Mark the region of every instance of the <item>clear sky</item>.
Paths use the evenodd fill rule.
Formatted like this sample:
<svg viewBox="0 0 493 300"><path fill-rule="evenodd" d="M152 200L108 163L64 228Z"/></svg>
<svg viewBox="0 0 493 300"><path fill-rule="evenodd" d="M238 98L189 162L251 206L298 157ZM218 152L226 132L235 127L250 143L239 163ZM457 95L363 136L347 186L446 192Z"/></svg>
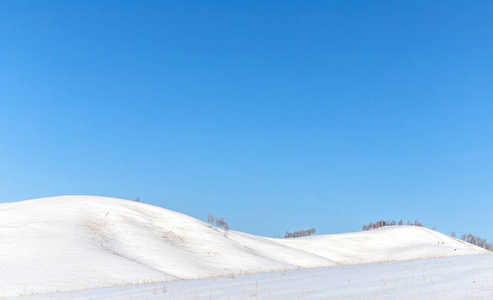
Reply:
<svg viewBox="0 0 493 300"><path fill-rule="evenodd" d="M442 232L473 233L493 242L491 220L493 202L493 5L491 1L87 1L14 1L0 1L0 203L44 197L81 194L136 199L206 220L209 213L224 217L232 229L268 236L314 227L322 234L356 231L371 220L417 220Z"/></svg>

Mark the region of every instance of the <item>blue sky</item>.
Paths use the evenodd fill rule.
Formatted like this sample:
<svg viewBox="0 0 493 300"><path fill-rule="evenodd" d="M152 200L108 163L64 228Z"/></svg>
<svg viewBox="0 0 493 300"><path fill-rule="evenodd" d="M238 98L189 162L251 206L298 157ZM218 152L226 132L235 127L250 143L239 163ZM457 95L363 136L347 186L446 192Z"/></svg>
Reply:
<svg viewBox="0 0 493 300"><path fill-rule="evenodd" d="M268 236L314 227L322 234L360 230L362 224L380 219L420 220L427 227L436 226L440 232L474 233L493 242L490 217L493 210L493 5L486 1L202 1L0 1L0 202L7 202L70 194L98 195L134 199L171 209L205 220L209 213L225 217L232 229Z"/></svg>

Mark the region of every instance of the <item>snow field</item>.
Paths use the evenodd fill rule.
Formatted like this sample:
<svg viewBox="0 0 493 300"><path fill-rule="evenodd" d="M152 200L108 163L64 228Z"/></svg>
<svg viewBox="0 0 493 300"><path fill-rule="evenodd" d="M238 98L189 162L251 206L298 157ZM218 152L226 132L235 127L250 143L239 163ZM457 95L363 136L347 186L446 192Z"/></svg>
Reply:
<svg viewBox="0 0 493 300"><path fill-rule="evenodd" d="M76 300L97 299L277 299L434 299L493 299L493 254L483 254L451 257L367 264L307 269L286 270L286 271L193 280L186 280L163 283L125 286L120 287L14 298L13 299L45 300L72 299Z"/></svg>
<svg viewBox="0 0 493 300"><path fill-rule="evenodd" d="M482 249L422 227L407 226L389 227L371 231L330 235L323 235L292 239L272 239L239 232L231 230L226 238L221 232L211 229L206 223L185 215L158 207L126 200L89 196L63 196L12 203L0 204L0 297L29 295L150 283L174 281L302 268L308 268L390 261L487 253Z"/></svg>

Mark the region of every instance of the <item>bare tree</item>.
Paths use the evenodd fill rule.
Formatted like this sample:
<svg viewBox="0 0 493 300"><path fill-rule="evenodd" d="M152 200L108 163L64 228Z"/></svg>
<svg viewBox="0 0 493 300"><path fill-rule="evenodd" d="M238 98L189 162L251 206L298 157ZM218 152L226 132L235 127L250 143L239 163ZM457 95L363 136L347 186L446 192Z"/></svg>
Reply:
<svg viewBox="0 0 493 300"><path fill-rule="evenodd" d="M479 237L477 237L471 234L463 234L461 237L461 239L467 242L472 244L483 248L491 251L492 248L493 250L493 245L489 244L486 240Z"/></svg>
<svg viewBox="0 0 493 300"><path fill-rule="evenodd" d="M312 228L307 230L303 230L292 232L290 232L286 231L284 238L291 238L308 236L313 235L316 233L316 229L314 228Z"/></svg>
<svg viewBox="0 0 493 300"><path fill-rule="evenodd" d="M209 214L208 219L209 226L212 227L213 225L214 218L213 214Z"/></svg>
<svg viewBox="0 0 493 300"><path fill-rule="evenodd" d="M140 202L140 198L138 196L135 200L136 202Z"/></svg>
<svg viewBox="0 0 493 300"><path fill-rule="evenodd" d="M226 222L225 221L224 228L224 235L227 236L230 228L229 227L228 223Z"/></svg>
<svg viewBox="0 0 493 300"><path fill-rule="evenodd" d="M403 220L401 219L398 224L399 225L403 225Z"/></svg>
<svg viewBox="0 0 493 300"><path fill-rule="evenodd" d="M456 238L456 233L453 231L451 234L452 239L453 238Z"/></svg>

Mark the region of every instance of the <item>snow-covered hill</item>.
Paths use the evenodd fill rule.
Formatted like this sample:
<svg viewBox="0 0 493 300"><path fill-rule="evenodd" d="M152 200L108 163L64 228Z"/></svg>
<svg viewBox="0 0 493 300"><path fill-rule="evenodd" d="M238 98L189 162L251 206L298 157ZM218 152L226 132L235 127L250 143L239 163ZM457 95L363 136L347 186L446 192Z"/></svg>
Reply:
<svg viewBox="0 0 493 300"><path fill-rule="evenodd" d="M422 227L406 226L390 227L371 231L343 234L314 236L294 239L273 239L232 231L225 237L222 232L211 229L206 223L185 215L158 207L121 199L87 196L64 196L4 204L0 204L0 297L99 288L113 286L249 273L291 269L301 267L315 267L409 259L462 255L484 253L482 249Z"/></svg>

